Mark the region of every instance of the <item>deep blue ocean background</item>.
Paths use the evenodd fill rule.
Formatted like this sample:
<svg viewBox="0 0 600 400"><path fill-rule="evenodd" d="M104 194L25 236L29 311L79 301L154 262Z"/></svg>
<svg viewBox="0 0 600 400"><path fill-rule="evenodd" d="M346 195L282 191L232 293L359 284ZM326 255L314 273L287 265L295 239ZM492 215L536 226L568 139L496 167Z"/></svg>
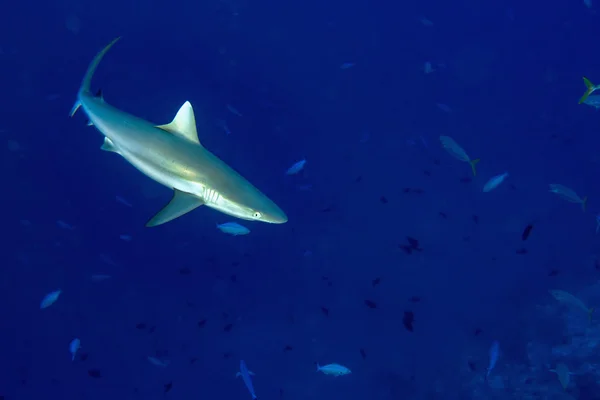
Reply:
<svg viewBox="0 0 600 400"><path fill-rule="evenodd" d="M480 0L383 2L315 0L285 2L232 0L198 2L110 1L4 2L0 26L0 132L3 173L0 332L0 400L58 399L251 399L241 379L234 379L243 358L251 371L259 400L358 399L600 399L600 316L589 322L550 296L549 289L563 289L592 305L600 305L599 242L594 218L600 211L600 112L576 102L585 90L582 75L600 83L599 2L587 8L583 1L484 2ZM169 122L186 99L194 104L201 143L257 186L286 211L289 221L284 226L240 221L253 231L248 236L228 237L215 226L235 219L204 207L158 228L144 228L145 222L169 201L173 192L148 179L117 155L101 151L102 134L87 125L83 112L68 118L84 73L93 56L116 36L123 36L101 63L92 83L112 105L160 125ZM481 158L475 178L468 165L453 158L440 146L439 135L452 136L473 157ZM548 184L561 183L589 198L587 212L549 192ZM316 364L339 363L353 370L351 375L335 377L315 372ZM560 362L573 371L570 385L564 390L552 370ZM497 339L501 354L489 380L485 379L490 346ZM482 192L487 179L506 170L511 176L494 192ZM63 291L54 306L40 310L41 298L57 288ZM308 163L300 175L286 176L285 170L304 157ZM83 346L72 362L68 343L77 336ZM403 251L408 237L417 239L419 250ZM527 242L520 237L528 223L534 225ZM148 356L170 363L165 368L151 364ZM414 315L413 331L407 329L406 313ZM98 273L111 276L103 281L92 280ZM425 74L426 61L436 70Z"/></svg>

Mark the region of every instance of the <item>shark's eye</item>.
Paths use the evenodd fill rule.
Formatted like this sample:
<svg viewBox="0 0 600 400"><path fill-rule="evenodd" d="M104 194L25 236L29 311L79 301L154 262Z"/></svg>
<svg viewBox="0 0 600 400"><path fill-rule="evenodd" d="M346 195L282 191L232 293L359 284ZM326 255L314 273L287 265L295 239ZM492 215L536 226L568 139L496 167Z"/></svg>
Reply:
<svg viewBox="0 0 600 400"><path fill-rule="evenodd" d="M256 219L258 219L262 217L262 214L259 212L255 211L253 214L253 217Z"/></svg>

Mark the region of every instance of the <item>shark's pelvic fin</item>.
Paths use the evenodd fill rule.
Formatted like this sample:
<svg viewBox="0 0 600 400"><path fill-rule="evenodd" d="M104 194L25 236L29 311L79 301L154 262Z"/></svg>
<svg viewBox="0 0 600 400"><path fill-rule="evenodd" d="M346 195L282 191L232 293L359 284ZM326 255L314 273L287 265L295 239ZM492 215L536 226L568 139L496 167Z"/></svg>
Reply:
<svg viewBox="0 0 600 400"><path fill-rule="evenodd" d="M172 133L180 135L193 142L200 145L201 144L198 138L194 113L193 109L189 101L186 101L179 110L171 123L157 126L159 128Z"/></svg>
<svg viewBox="0 0 600 400"><path fill-rule="evenodd" d="M101 147L101 150L118 153L118 151L115 146L113 142L107 137L105 137L104 140L104 142Z"/></svg>
<svg viewBox="0 0 600 400"><path fill-rule="evenodd" d="M177 218L187 213L204 204L203 200L197 197L187 193L179 191L175 188L173 197L170 202L149 221L146 225L146 227L154 227L165 223Z"/></svg>

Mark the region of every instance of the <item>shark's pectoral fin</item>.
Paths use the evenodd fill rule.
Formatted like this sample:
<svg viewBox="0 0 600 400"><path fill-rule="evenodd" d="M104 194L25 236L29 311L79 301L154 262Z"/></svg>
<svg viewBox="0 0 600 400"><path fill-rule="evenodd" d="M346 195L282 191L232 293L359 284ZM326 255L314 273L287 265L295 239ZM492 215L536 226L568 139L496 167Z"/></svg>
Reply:
<svg viewBox="0 0 600 400"><path fill-rule="evenodd" d="M116 147L112 141L107 137L105 137L103 143L100 149L105 151L119 153L118 149Z"/></svg>
<svg viewBox="0 0 600 400"><path fill-rule="evenodd" d="M180 135L185 138L197 144L201 144L198 138L194 113L191 104L187 100L179 110L171 123L163 125L159 125L156 127L172 133Z"/></svg>
<svg viewBox="0 0 600 400"><path fill-rule="evenodd" d="M170 202L149 221L146 225L146 227L154 227L165 223L177 218L187 213L204 204L203 200L197 197L187 193L179 191L175 189L173 197Z"/></svg>

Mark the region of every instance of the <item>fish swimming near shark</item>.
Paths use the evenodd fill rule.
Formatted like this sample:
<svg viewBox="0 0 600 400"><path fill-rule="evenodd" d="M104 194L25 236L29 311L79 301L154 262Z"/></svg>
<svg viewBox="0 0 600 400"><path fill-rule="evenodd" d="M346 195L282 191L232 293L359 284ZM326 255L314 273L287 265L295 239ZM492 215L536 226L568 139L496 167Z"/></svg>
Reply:
<svg viewBox="0 0 600 400"><path fill-rule="evenodd" d="M72 117L81 106L92 124L105 136L101 150L117 153L144 174L159 183L174 190L173 198L166 206L147 222L146 226L151 227L160 225L179 217L203 205L240 219L278 224L287 222L287 216L277 205L238 173L204 147L198 139L194 113L191 104L186 101L169 124L156 125L120 110L105 102L100 91L95 96L91 91L91 83L92 77L102 58L119 39L118 37L98 53L89 66L81 85L76 102L71 112Z"/></svg>

